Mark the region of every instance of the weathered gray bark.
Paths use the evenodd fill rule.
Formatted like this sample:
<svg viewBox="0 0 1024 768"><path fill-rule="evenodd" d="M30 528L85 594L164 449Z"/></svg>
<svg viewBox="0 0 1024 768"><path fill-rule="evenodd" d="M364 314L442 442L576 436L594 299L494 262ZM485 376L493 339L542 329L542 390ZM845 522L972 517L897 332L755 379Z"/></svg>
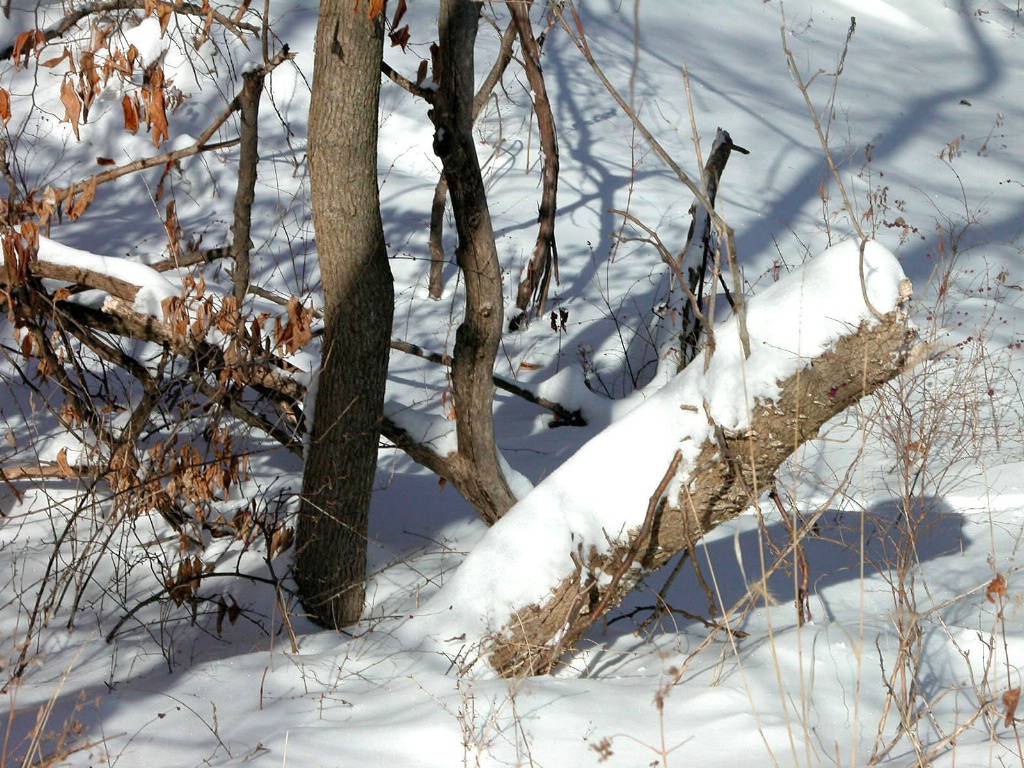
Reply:
<svg viewBox="0 0 1024 768"><path fill-rule="evenodd" d="M903 315L895 313L885 316L880 324L851 333L797 374L782 382L779 402L761 404L752 415L751 429L743 435L728 435L718 429L716 438L705 443L694 468L680 479L682 490L677 498L665 498L664 491L679 466L669 467L661 488L655 490L644 524L609 553L567 553L565 577L553 586L547 601L524 608L494 637L488 650L490 663L503 676L541 675L551 670L596 621L623 598L645 573L659 567L718 525L737 516L767 490L775 471L798 446L815 436L823 423L900 373L916 338Z"/></svg>
<svg viewBox="0 0 1024 768"><path fill-rule="evenodd" d="M499 463L493 428L493 369L503 328L503 299L501 274L481 171L472 134L472 115L474 95L474 48L481 6L472 0L442 0L439 25L439 87L431 114L435 127L434 150L442 162L449 189L458 235L457 259L466 285L466 313L456 335L452 380L455 397L458 453L451 458L465 482L459 489L487 522L494 523L516 502Z"/></svg>
<svg viewBox="0 0 1024 768"><path fill-rule="evenodd" d="M365 5L358 12L351 0L322 0L317 31L312 100L309 124L309 151L313 212L325 301L325 327L323 356L311 440L304 473L302 501L296 535L295 575L304 607L316 622L337 628L358 620L363 609L368 509L375 470L393 311L393 282L387 259L380 213L376 163L380 66L384 38L383 16L369 20Z"/></svg>

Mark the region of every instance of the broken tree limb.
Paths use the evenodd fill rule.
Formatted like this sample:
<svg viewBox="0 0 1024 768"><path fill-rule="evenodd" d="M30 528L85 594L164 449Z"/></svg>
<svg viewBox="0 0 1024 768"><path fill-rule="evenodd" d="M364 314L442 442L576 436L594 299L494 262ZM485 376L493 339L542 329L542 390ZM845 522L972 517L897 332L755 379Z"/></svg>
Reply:
<svg viewBox="0 0 1024 768"><path fill-rule="evenodd" d="M547 674L606 610L618 604L646 573L659 567L715 527L735 517L756 501L782 462L804 442L815 437L823 423L901 373L917 335L900 312L888 313L878 325L860 327L780 384L781 397L756 407L748 430L733 436L720 429L703 444L696 463L674 479L679 491L674 497L663 496L649 508L649 520L606 553L584 553L544 601L519 610L491 640L487 652L491 666L504 677Z"/></svg>
<svg viewBox="0 0 1024 768"><path fill-rule="evenodd" d="M610 81L594 57L577 7L573 0L567 0L563 5L558 6L555 15L612 98L630 119L637 130L649 144L659 158L675 173L677 177L694 195L708 213L716 230L732 275L734 295L734 309L739 325L741 342L746 356L750 355L749 339L746 329L746 315L735 249L735 232L714 209L713 204L707 199L702 188L681 167L655 137ZM571 24L564 14L567 9L572 18Z"/></svg>
<svg viewBox="0 0 1024 768"><path fill-rule="evenodd" d="M678 346L677 372L686 366L697 354L701 341L703 327L699 314L714 317L714 284L719 281L731 302L730 294L720 273L720 259L715 258L719 250L714 238L715 230L711 221L711 211L706 210L700 200L694 199L690 207L691 222L685 245L677 260L678 272L687 280L688 294L696 297L696 307L684 297L679 303L678 312L681 319L680 329L673 340ZM721 177L732 151L749 154L748 150L734 144L728 132L719 128L703 173L703 181L708 201L714 206ZM668 316L674 318L676 313L670 312Z"/></svg>

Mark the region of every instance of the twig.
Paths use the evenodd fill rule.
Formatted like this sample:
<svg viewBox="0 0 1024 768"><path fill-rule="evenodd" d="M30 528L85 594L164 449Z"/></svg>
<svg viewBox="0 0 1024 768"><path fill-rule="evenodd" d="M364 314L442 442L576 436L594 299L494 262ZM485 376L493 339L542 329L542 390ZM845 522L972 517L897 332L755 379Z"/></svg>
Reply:
<svg viewBox="0 0 1024 768"><path fill-rule="evenodd" d="M517 384L495 374L493 380L497 388L519 397L550 411L558 418L548 426L586 426L587 422L583 417L579 409L572 411L560 404L535 394ZM390 344L392 349L423 358L436 364L451 367L455 360L450 356L428 351L419 346L402 340L392 339Z"/></svg>
<svg viewBox="0 0 1024 768"><path fill-rule="evenodd" d="M788 45L788 36L784 11L783 22L780 29L783 49L790 73L803 97L831 173L838 187L850 223L860 239L859 260L860 283L863 301L874 317L880 320L883 316L873 305L867 292L864 270L864 251L869 238L861 225L831 151L820 119L810 99L808 83L804 81L796 62L795 57ZM836 78L841 74L847 51L856 28L856 18L852 17L838 68L835 74Z"/></svg>

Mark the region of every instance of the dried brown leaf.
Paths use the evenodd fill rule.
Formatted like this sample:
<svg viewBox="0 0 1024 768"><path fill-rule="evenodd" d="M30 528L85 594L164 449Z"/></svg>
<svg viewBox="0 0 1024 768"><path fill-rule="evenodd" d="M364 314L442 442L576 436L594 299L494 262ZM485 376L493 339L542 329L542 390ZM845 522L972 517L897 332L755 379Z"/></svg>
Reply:
<svg viewBox="0 0 1024 768"><path fill-rule="evenodd" d="M41 63L41 66L48 68L52 68L56 66L64 60L67 59L72 62L73 67L73 59L70 47L69 46L65 46L63 51L60 56L51 58Z"/></svg>
<svg viewBox="0 0 1024 768"><path fill-rule="evenodd" d="M67 457L67 447L60 449L57 454L57 464L65 478L70 479L74 479L76 476L74 471L68 462Z"/></svg>
<svg viewBox="0 0 1024 768"><path fill-rule="evenodd" d="M171 256L175 259L180 259L183 254L181 244L181 237L182 231L176 213L176 207L175 202L172 198L167 204L166 208L165 229L168 237L169 251Z"/></svg>
<svg viewBox="0 0 1024 768"><path fill-rule="evenodd" d="M94 52L86 50L82 52L80 59L79 74L79 92L82 98L84 108L83 121L87 121L89 110L101 89L100 85L101 81L100 69L96 63Z"/></svg>
<svg viewBox="0 0 1024 768"><path fill-rule="evenodd" d="M1015 720L1016 709L1020 700L1021 688L1017 687L1006 691L1002 696L1002 700L1005 711L1005 727L1011 727Z"/></svg>
<svg viewBox="0 0 1024 768"><path fill-rule="evenodd" d="M35 29L21 33L16 37L11 58L14 60L16 69L27 65L30 54L34 51L38 51L46 42L46 37L42 30ZM23 53L24 61L20 61Z"/></svg>
<svg viewBox="0 0 1024 768"><path fill-rule="evenodd" d="M70 76L66 75L61 86L60 98L62 103L65 107L66 111L65 115L61 122L70 122L77 141L80 141L79 122L81 118L82 104L80 100Z"/></svg>
<svg viewBox="0 0 1024 768"><path fill-rule="evenodd" d="M96 177L91 177L85 184L83 188L74 198L68 200L66 211L70 221L74 221L80 218L84 214L95 198L97 187L97 181Z"/></svg>
<svg viewBox="0 0 1024 768"><path fill-rule="evenodd" d="M159 3L156 7L156 14L160 24L161 34L161 38L165 35L171 19L173 15L173 7L167 3Z"/></svg>
<svg viewBox="0 0 1024 768"><path fill-rule="evenodd" d="M222 594L218 599L217 604L216 629L218 637L222 636L223 622L228 610L228 606Z"/></svg>
<svg viewBox="0 0 1024 768"><path fill-rule="evenodd" d="M406 0L399 0L395 13L392 20L392 29L398 26L407 11L407 4Z"/></svg>
<svg viewBox="0 0 1024 768"><path fill-rule="evenodd" d="M39 219L40 226L44 228L48 227L50 218L57 209L56 192L52 185L48 185L44 191L42 201L35 204L35 212Z"/></svg>
<svg viewBox="0 0 1024 768"><path fill-rule="evenodd" d="M293 529L286 527L282 527L275 530L271 540L269 555L271 559L284 552L290 548L294 539L294 533Z"/></svg>
<svg viewBox="0 0 1024 768"><path fill-rule="evenodd" d="M986 589L986 597L989 602L994 603L998 602L996 596L1003 597L1007 596L1007 582L1005 576L997 573Z"/></svg>
<svg viewBox="0 0 1024 768"><path fill-rule="evenodd" d="M401 28L388 34L392 47L400 46L404 52L411 38L409 25L406 25Z"/></svg>
<svg viewBox="0 0 1024 768"><path fill-rule="evenodd" d="M5 126L7 125L12 116L11 109L10 93L6 89L0 88L0 118Z"/></svg>
<svg viewBox="0 0 1024 768"><path fill-rule="evenodd" d="M279 348L283 348L288 354L292 354L309 342L312 338L311 324L312 318L312 313L302 305L298 297L292 296L289 300L287 306L287 313L284 319L279 317L276 330L276 341Z"/></svg>
<svg viewBox="0 0 1024 768"><path fill-rule="evenodd" d="M124 114L125 129L136 135L139 129L139 115L138 104L134 98L126 94L122 100L122 106Z"/></svg>
<svg viewBox="0 0 1024 768"><path fill-rule="evenodd" d="M145 101L147 121L151 128L154 147L159 147L161 142L169 137L169 128L166 114L165 85L165 77L161 68L155 67L150 74L150 82L149 87L143 89L143 100Z"/></svg>

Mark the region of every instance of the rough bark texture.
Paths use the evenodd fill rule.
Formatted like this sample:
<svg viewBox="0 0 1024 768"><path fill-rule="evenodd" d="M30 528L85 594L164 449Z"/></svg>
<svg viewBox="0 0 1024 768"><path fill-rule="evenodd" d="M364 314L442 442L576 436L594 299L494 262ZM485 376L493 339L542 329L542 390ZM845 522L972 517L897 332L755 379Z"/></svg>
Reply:
<svg viewBox="0 0 1024 768"><path fill-rule="evenodd" d="M664 498L662 489L677 469L670 467L661 491L656 490L643 525L609 553L566 553L566 574L544 603L524 608L494 637L490 649L490 664L505 677L548 673L598 619L636 585L643 574L658 567L723 522L732 519L757 500L782 462L802 443L815 437L823 423L901 372L915 336L903 316L889 314L875 327L863 328L839 341L834 349L813 360L811 364L782 383L779 402L761 404L753 414L751 430L741 435L729 435L718 430L717 439L706 442L694 467L686 471L678 498Z"/></svg>
<svg viewBox="0 0 1024 768"><path fill-rule="evenodd" d="M351 0L322 0L317 31L312 101L309 124L309 151L313 210L325 303L324 349L311 440L304 473L302 503L297 527L295 573L304 607L319 624L339 628L359 619L364 603L367 516L375 468L393 312L393 287L380 216L376 161L380 67L384 34L382 14L369 21L365 6L357 11Z"/></svg>
<svg viewBox="0 0 1024 768"><path fill-rule="evenodd" d="M495 442L492 410L494 391L492 374L503 328L503 299L501 274L481 171L472 132L472 114L474 94L474 48L481 6L472 0L442 0L439 25L439 87L431 115L435 125L434 150L442 162L449 189L458 235L457 260L465 280L467 305L464 319L457 332L452 377L455 398L458 452L451 460L462 467L460 474L468 480L460 490L488 523L494 523L516 502L499 463Z"/></svg>

